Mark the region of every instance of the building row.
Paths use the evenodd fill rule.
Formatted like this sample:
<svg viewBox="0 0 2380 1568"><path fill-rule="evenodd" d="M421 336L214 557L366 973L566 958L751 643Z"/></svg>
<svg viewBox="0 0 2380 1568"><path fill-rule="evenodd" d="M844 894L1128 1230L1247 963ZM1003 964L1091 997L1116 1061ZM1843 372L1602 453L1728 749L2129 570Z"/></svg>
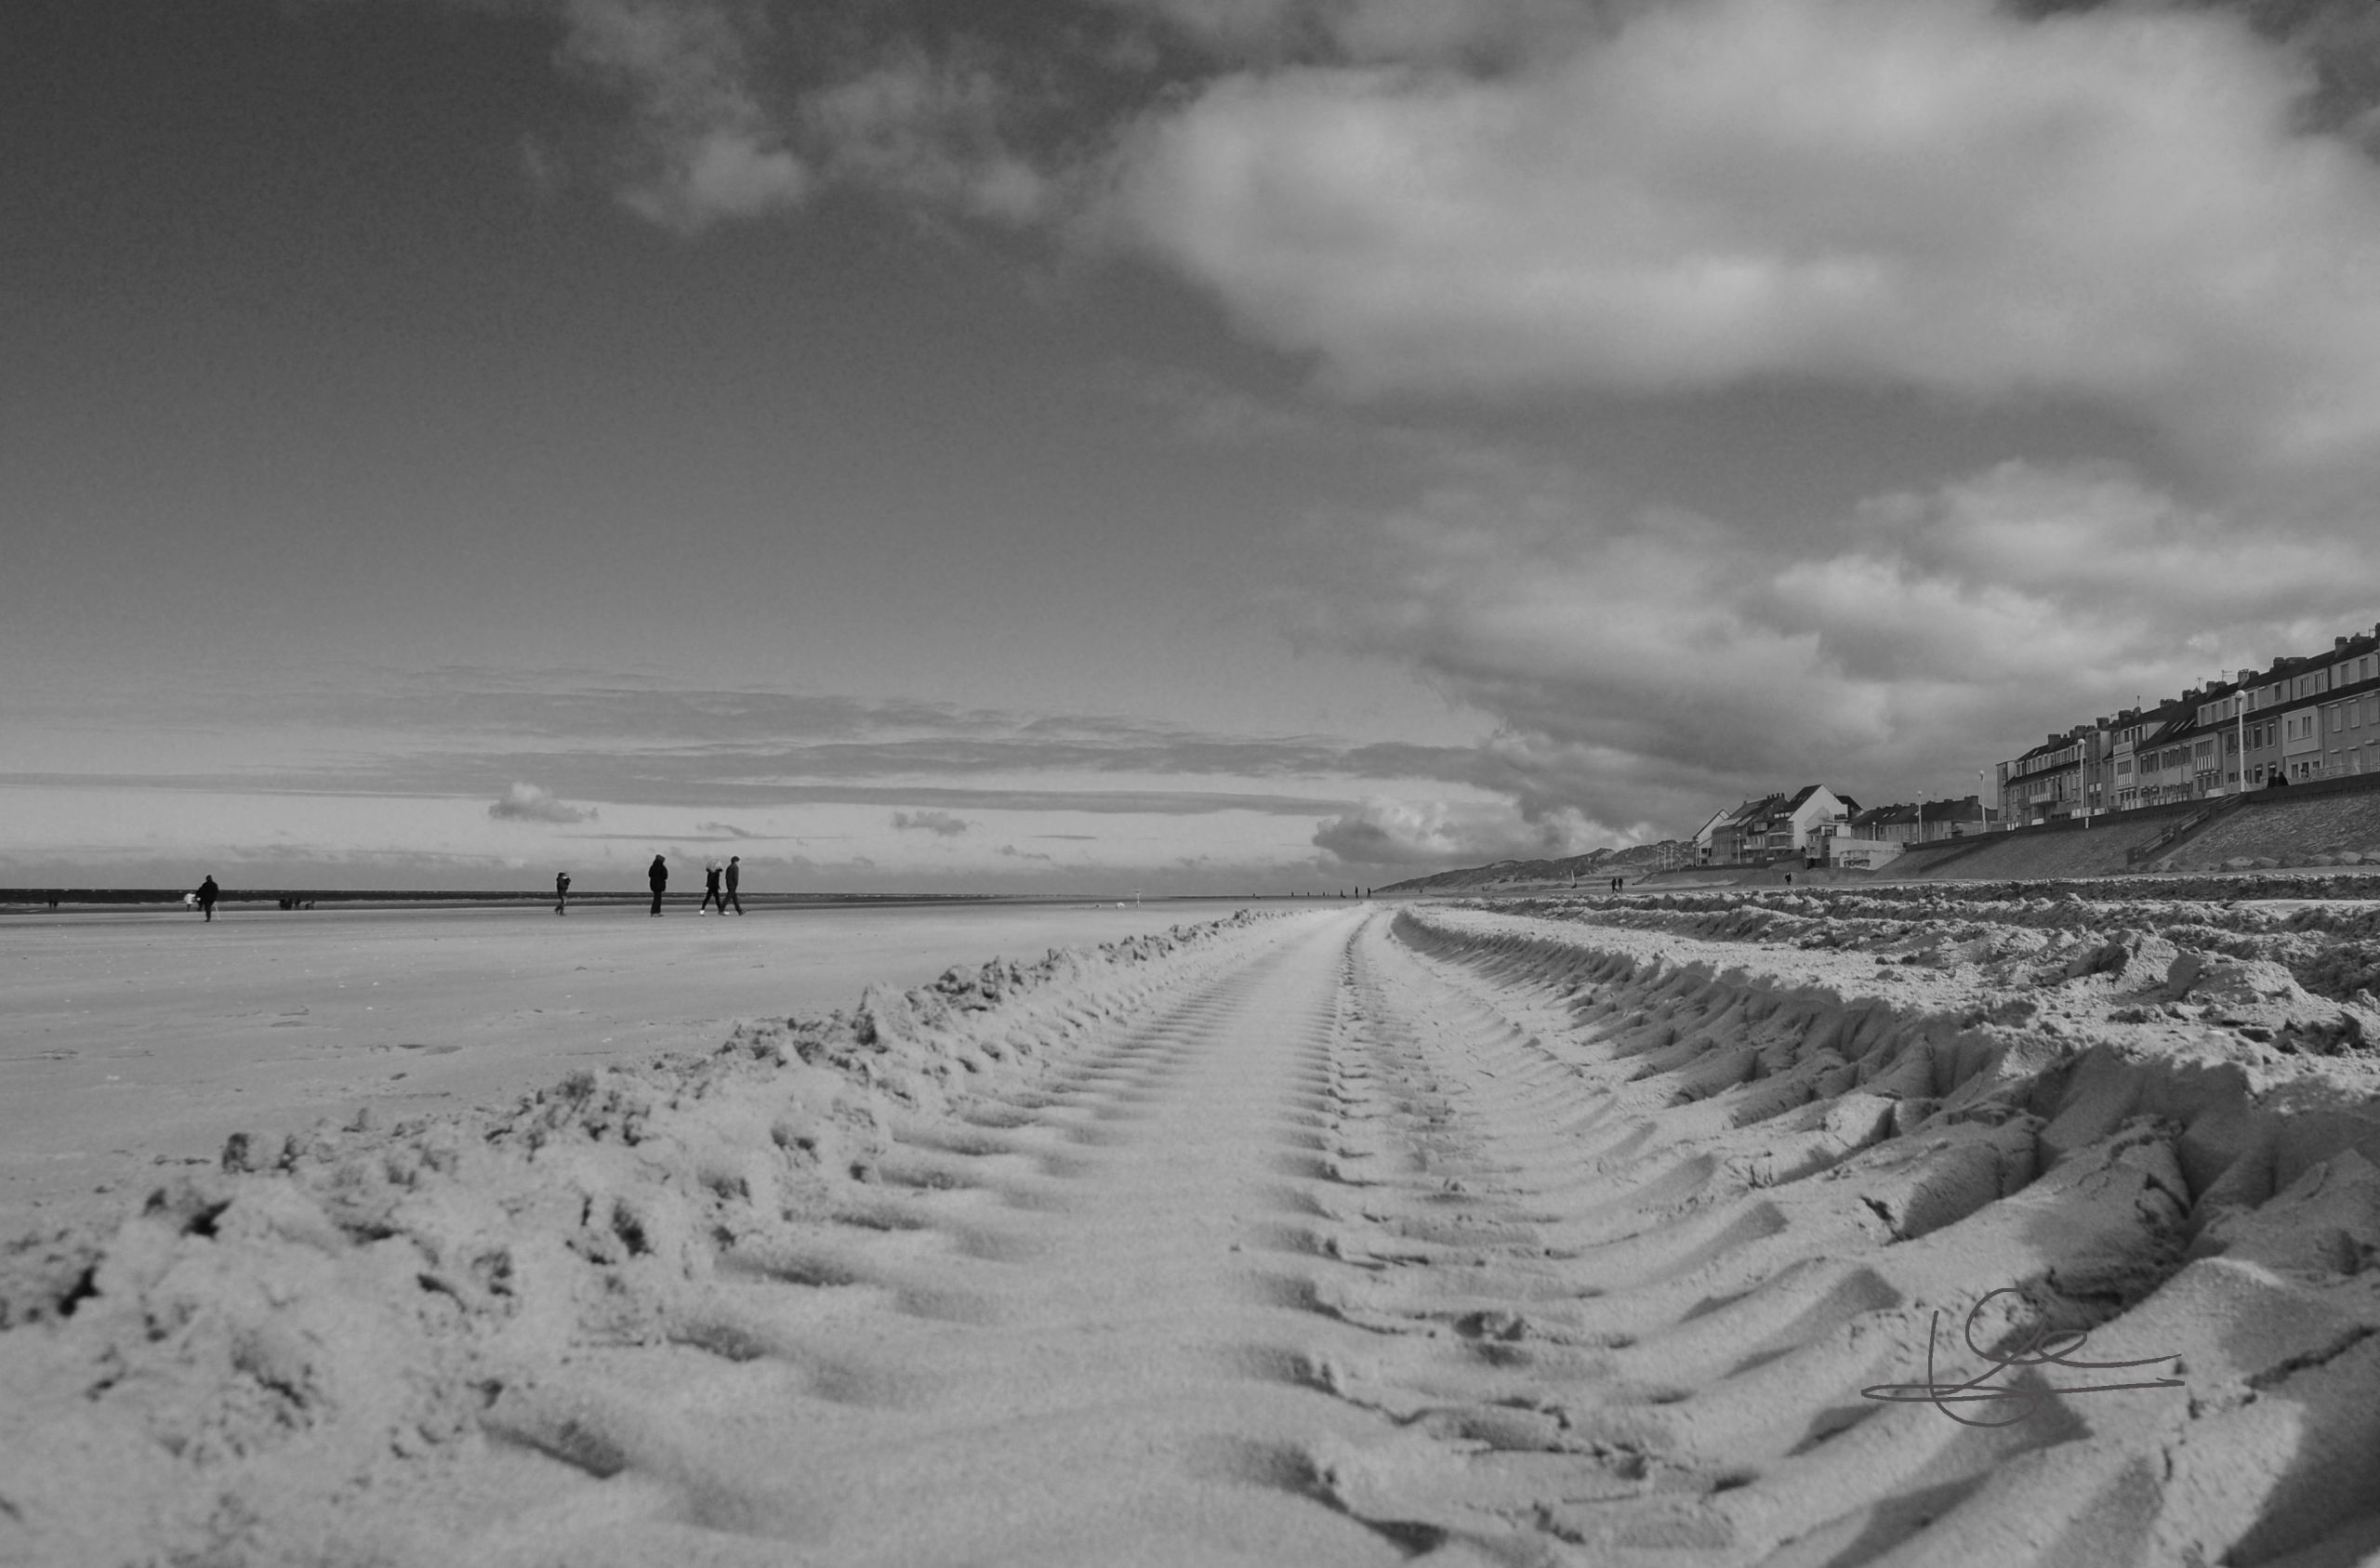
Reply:
<svg viewBox="0 0 2380 1568"><path fill-rule="evenodd" d="M1694 863L1717 865L1820 864L1873 869L1914 845L2014 826L2046 824L2285 784L2380 771L2380 624L2368 632L2336 638L2328 652L2278 658L2266 668L2239 670L2152 706L2126 709L2045 737L2043 743L1999 765L1993 795L1864 809L1853 797L1816 784L1715 811L1693 837Z"/></svg>
<svg viewBox="0 0 2380 1568"><path fill-rule="evenodd" d="M2279 658L2268 668L2240 670L2153 706L2125 709L2047 736L2043 744L1997 766L1999 817L2011 825L2049 824L2288 783L2380 771L2380 625L2368 633L2336 638L2327 652Z"/></svg>
<svg viewBox="0 0 2380 1568"><path fill-rule="evenodd" d="M1873 870L1913 845L1983 832L1996 824L1996 812L1976 797L1862 809L1856 799L1814 784L1791 794L1774 794L1715 812L1694 836L1696 863L1724 865L1771 864L1782 861Z"/></svg>

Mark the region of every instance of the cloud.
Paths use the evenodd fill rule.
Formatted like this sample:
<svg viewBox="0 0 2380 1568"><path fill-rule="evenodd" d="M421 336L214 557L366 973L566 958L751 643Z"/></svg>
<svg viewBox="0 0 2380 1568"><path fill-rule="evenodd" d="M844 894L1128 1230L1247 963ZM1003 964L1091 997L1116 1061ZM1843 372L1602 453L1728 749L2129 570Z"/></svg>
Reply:
<svg viewBox="0 0 2380 1568"><path fill-rule="evenodd" d="M770 837L751 832L724 822L712 821L697 823L695 828L697 832L738 839L752 840L763 839Z"/></svg>
<svg viewBox="0 0 2380 1568"><path fill-rule="evenodd" d="M966 820L945 811L927 810L913 811L896 811L892 814L891 824L895 830L926 832L939 837L953 837L968 833L973 824Z"/></svg>
<svg viewBox="0 0 2380 1568"><path fill-rule="evenodd" d="M548 790L525 782L514 782L503 797L489 805L488 815L493 819L508 821L531 821L559 824L574 824L596 819L599 813L593 810L573 807L558 799Z"/></svg>
<svg viewBox="0 0 2380 1568"><path fill-rule="evenodd" d="M1540 46L1597 24L1618 7L1609 0L1108 0L1118 10L1156 20L1174 34L1219 56L1261 61L1321 56L1361 61L1424 61L1506 58L1524 47Z"/></svg>
<svg viewBox="0 0 2380 1568"><path fill-rule="evenodd" d="M337 683L244 687L236 703L219 692L104 695L55 708L60 717L146 729L159 722L237 721L249 744L181 772L124 776L120 782L148 787L367 793L500 794L513 779L536 778L567 797L717 810L797 804L1177 815L1243 811L1305 817L1348 804L1348 779L1474 781L1477 756L1469 746L1355 742L1327 734L1235 733L1112 715L981 709L952 705L638 682L587 670L509 672L471 667L421 672L343 671ZM87 775L66 770L0 771L0 784L71 785ZM331 758L314 734L384 736L369 752ZM268 731L286 744L281 753L259 752L257 738Z"/></svg>
<svg viewBox="0 0 2380 1568"><path fill-rule="evenodd" d="M1326 853L1325 869L1442 867L1475 864L1514 858L1540 859L1574 854L1619 841L1620 837L1572 810L1554 811L1529 822L1509 806L1459 806L1444 802L1416 803L1382 799L1368 802L1359 810L1320 822L1311 842Z"/></svg>
<svg viewBox="0 0 2380 1568"><path fill-rule="evenodd" d="M1053 863L1053 857L1046 853L1022 850L1012 844L999 846L995 852L1002 857L1028 861Z"/></svg>
<svg viewBox="0 0 2380 1568"><path fill-rule="evenodd" d="M722 218L747 217L797 204L808 194L813 179L754 86L751 55L765 18L759 7L719 0L558 0L565 33L560 58L567 70L628 99L632 112L621 202L644 218L691 234Z"/></svg>
<svg viewBox="0 0 2380 1568"><path fill-rule="evenodd" d="M2314 72L2227 11L2125 6L2028 20L1988 0L1677 0L1645 7L1505 73L1340 65L1236 72L1145 116L1120 155L1105 217L1115 229L1219 296L1251 333L1318 360L1352 390L1474 394L1582 387L1661 396L1793 377L1998 402L2058 395L2099 404L2183 439L2271 459L2350 455L2380 432L2380 303L2365 259L2380 247L2380 172L2347 140L2300 127ZM1279 19L1282 7L1214 12Z"/></svg>
<svg viewBox="0 0 2380 1568"><path fill-rule="evenodd" d="M1819 782L1866 799L1970 789L1977 770L2038 743L2045 732L2291 652L2327 647L2333 635L2370 625L2380 546L2365 533L2234 517L2188 506L2118 465L2005 463L1923 491L1877 495L1805 537L1655 507L1617 513L1542 470L1439 489L1397 514L1335 533L1306 586L1309 632L1349 649L1396 660L1500 723L1478 754L1474 779L1510 795L1531 827L1570 810L1636 837L1673 835L1742 796ZM1338 853L1426 857L1459 826L1369 810L1335 818L1324 848Z"/></svg>
<svg viewBox="0 0 2380 1568"><path fill-rule="evenodd" d="M802 108L830 175L882 191L1014 224L1038 217L1050 209L1054 194L1051 180L1006 143L1000 125L1011 95L988 66L960 59L936 60L914 46L896 50L856 75L810 96Z"/></svg>

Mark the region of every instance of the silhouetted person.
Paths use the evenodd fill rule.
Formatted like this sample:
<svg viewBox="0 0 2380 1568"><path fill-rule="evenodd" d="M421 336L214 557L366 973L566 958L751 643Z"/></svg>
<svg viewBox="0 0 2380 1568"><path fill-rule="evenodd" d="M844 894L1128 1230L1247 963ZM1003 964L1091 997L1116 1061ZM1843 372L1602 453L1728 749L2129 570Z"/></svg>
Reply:
<svg viewBox="0 0 2380 1568"><path fill-rule="evenodd" d="M649 867L648 879L653 897L650 914L654 916L661 916L664 893L668 883L668 870L664 857L657 853Z"/></svg>
<svg viewBox="0 0 2380 1568"><path fill-rule="evenodd" d="M725 914L728 903L733 903L736 913L741 916L745 914L737 892L740 877L740 856L732 856L724 871L725 897L721 905L721 913Z"/></svg>
<svg viewBox="0 0 2380 1568"><path fill-rule="evenodd" d="M558 873L556 878L557 903L555 912L558 916L566 914L567 895L571 880L567 873Z"/></svg>
<svg viewBox="0 0 2380 1568"><path fill-rule="evenodd" d="M218 887L210 873L196 890L197 903L207 922L211 923L214 907L219 893Z"/></svg>
<svg viewBox="0 0 2380 1568"><path fill-rule="evenodd" d="M706 862L706 890L702 903L698 907L698 915L707 914L713 903L717 903L721 913L725 913L725 907L721 895L721 869L717 862Z"/></svg>

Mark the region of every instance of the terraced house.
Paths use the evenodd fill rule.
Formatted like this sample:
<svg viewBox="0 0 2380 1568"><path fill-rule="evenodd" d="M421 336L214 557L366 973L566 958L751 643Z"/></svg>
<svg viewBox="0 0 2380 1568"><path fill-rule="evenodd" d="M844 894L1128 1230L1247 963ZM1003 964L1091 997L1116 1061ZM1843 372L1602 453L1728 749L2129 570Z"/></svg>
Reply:
<svg viewBox="0 0 2380 1568"><path fill-rule="evenodd" d="M1998 766L2001 817L2012 826L2053 823L2290 783L2380 772L2380 625L2369 632L2337 638L2327 652L2280 658L2264 670L2244 670L2149 708L2127 709L2045 738L2044 744Z"/></svg>
<svg viewBox="0 0 2380 1568"><path fill-rule="evenodd" d="M1809 784L1790 795L1778 794L1749 800L1712 818L1696 836L1698 861L1712 864L1761 864L1791 858L1825 859L1827 838L1858 810L1858 803L1820 784Z"/></svg>

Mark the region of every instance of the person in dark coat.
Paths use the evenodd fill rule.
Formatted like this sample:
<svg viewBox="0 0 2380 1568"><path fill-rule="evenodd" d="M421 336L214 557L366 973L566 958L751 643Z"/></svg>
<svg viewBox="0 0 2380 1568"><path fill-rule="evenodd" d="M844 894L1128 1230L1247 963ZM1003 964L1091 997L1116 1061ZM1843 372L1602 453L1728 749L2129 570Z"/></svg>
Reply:
<svg viewBox="0 0 2380 1568"><path fill-rule="evenodd" d="M210 873L196 890L198 904L207 922L211 923L214 907L219 893L218 887Z"/></svg>
<svg viewBox="0 0 2380 1568"><path fill-rule="evenodd" d="M556 882L557 904L555 913L559 916L566 914L566 901L571 879L568 873L557 873Z"/></svg>
<svg viewBox="0 0 2380 1568"><path fill-rule="evenodd" d="M732 856L724 870L724 882L725 895L720 906L722 916L726 911L729 903L733 903L736 913L741 916L744 913L737 891L740 878L740 856Z"/></svg>
<svg viewBox="0 0 2380 1568"><path fill-rule="evenodd" d="M698 915L706 914L714 903L718 903L721 913L725 913L725 906L721 895L721 869L717 862L713 861L706 863L706 890L702 903L698 908Z"/></svg>
<svg viewBox="0 0 2380 1568"><path fill-rule="evenodd" d="M668 881L668 870L665 858L657 853L649 867L648 879L653 897L650 914L654 916L661 916L663 899Z"/></svg>

